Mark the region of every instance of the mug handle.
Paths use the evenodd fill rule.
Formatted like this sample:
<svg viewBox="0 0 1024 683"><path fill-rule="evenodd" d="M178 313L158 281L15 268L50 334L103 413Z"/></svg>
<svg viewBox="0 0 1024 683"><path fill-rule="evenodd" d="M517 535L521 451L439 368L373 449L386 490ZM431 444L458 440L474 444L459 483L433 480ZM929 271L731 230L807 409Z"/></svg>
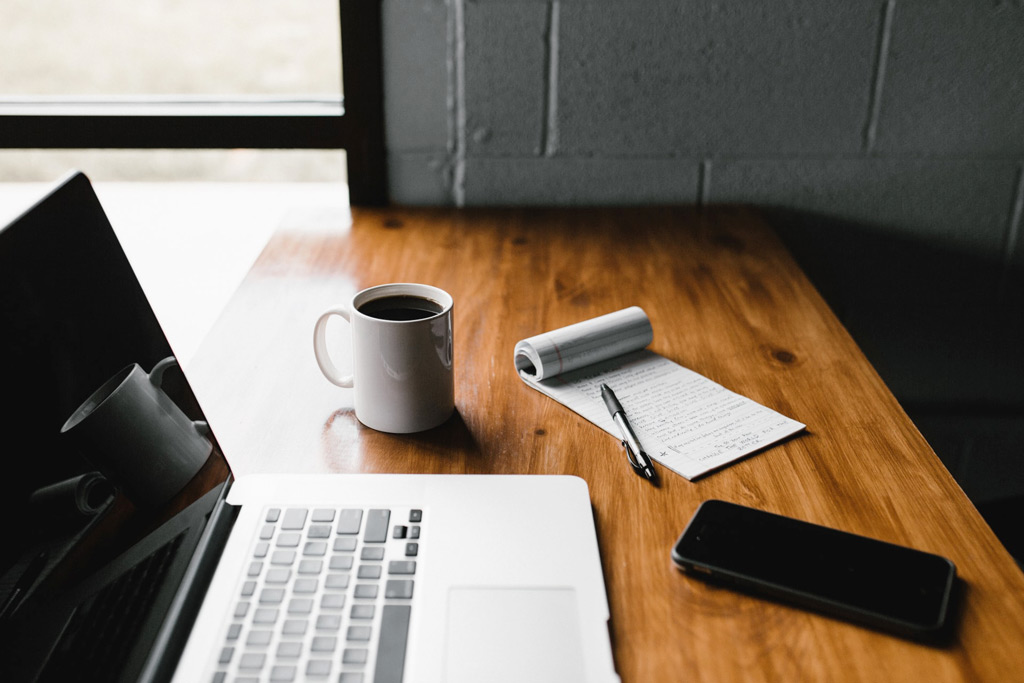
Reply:
<svg viewBox="0 0 1024 683"><path fill-rule="evenodd" d="M163 377L166 371L170 368L178 365L176 358L172 355L158 362L148 374L148 378L151 384L158 388L162 388Z"/></svg>
<svg viewBox="0 0 1024 683"><path fill-rule="evenodd" d="M314 334L314 355L321 370L327 379L338 386L345 388L353 387L353 374L342 375L330 358L326 340L326 326L331 315L338 315L351 324L350 314L347 308L339 306L328 310L322 314L315 325Z"/></svg>
<svg viewBox="0 0 1024 683"><path fill-rule="evenodd" d="M163 378L166 371L172 367L177 366L178 362L173 355L163 359L156 364L147 376L150 383L158 389L162 389ZM211 433L207 421L196 420L192 422L193 427L198 435L205 438Z"/></svg>

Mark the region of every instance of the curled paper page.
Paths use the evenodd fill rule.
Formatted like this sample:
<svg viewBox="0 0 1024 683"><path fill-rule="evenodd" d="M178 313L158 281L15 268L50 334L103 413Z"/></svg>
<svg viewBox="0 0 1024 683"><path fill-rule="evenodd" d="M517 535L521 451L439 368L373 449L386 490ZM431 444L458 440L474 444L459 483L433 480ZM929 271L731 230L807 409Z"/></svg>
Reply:
<svg viewBox="0 0 1024 683"><path fill-rule="evenodd" d="M615 437L621 436L601 396L601 384L606 384L614 390L649 457L691 480L801 431L805 425L746 398L646 348L652 341L652 327L643 309L634 307L525 339L516 345L514 355L517 372L526 384L556 400Z"/></svg>
<svg viewBox="0 0 1024 683"><path fill-rule="evenodd" d="M517 371L526 379L541 380L644 348L653 341L653 332L650 320L641 308L634 306L628 308L531 337L517 343L514 350L514 360Z"/></svg>

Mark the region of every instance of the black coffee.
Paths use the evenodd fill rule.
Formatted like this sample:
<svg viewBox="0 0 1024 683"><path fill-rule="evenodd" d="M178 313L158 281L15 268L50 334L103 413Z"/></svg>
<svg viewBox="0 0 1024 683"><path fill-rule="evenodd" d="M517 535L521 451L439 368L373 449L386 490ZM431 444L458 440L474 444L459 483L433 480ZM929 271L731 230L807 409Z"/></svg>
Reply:
<svg viewBox="0 0 1024 683"><path fill-rule="evenodd" d="M370 317L384 320L397 321L407 321L425 319L441 313L444 308L438 303L422 297L408 295L396 295L374 299L365 303L358 307L359 312Z"/></svg>

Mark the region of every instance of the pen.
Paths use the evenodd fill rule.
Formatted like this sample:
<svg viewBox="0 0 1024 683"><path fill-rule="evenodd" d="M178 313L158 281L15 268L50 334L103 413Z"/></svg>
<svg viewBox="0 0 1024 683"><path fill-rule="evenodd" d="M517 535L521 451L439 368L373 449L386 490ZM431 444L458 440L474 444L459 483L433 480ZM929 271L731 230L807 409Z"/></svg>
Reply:
<svg viewBox="0 0 1024 683"><path fill-rule="evenodd" d="M614 393L606 384L601 384L601 395L613 420L617 425L623 437L622 442L627 454L630 463L636 473L641 475L653 483L656 483L656 475L652 462L643 449L636 435L632 429L622 407Z"/></svg>

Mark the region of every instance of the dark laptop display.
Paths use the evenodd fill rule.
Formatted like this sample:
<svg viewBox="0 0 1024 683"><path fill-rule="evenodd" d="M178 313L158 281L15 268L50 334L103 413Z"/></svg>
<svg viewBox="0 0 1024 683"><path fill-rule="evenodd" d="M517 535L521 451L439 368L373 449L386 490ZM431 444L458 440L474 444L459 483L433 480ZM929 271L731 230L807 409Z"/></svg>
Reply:
<svg viewBox="0 0 1024 683"><path fill-rule="evenodd" d="M0 666L0 680L136 679L144 662L137 652L148 652L185 569L217 494L210 493L202 507L171 521L157 534L150 533L227 477L227 469L208 430L194 440L208 446L193 457L199 473L182 470L190 483L170 499L143 481L132 489L132 497L109 496L115 484L133 485L112 462L129 457L160 476L159 451L134 444L107 443L94 434L82 439L64 425L94 392L136 363L143 375L174 355L86 178L77 173L0 233L0 362L6 399L1 413L4 438L4 473L0 483L5 543L0 544L0 627L6 640ZM195 399L174 360L166 361L157 393L171 401L185 415L183 424L204 420ZM144 416L121 416L123 430L143 429ZM129 556L113 561L141 541Z"/></svg>

